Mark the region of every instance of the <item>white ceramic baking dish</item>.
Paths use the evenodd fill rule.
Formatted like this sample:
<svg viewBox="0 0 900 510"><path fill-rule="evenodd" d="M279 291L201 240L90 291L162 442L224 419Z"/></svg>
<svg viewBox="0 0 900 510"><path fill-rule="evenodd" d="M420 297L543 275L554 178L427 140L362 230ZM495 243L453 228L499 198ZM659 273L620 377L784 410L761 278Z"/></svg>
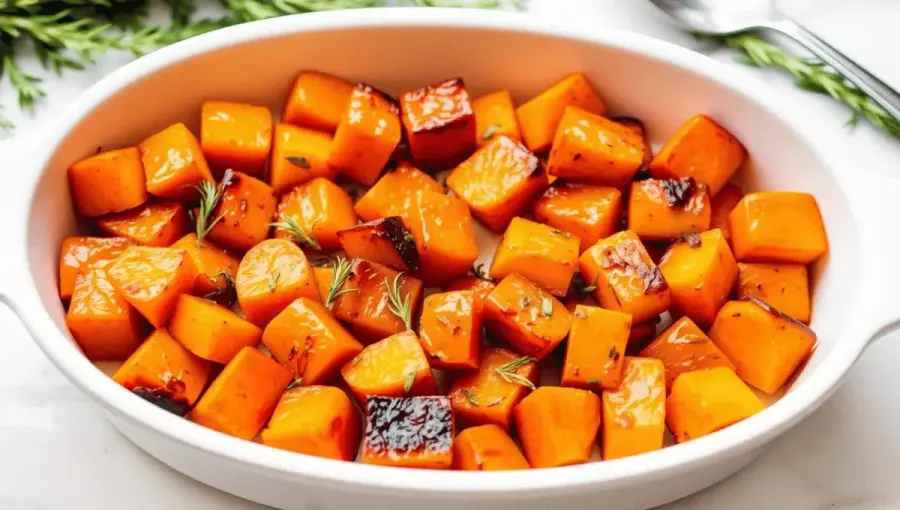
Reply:
<svg viewBox="0 0 900 510"><path fill-rule="evenodd" d="M313 14L254 23L209 34L160 50L115 72L85 93L56 123L28 143L4 144L2 202L0 292L50 359L75 385L98 402L122 433L159 460L197 480L248 499L285 509L516 510L604 508L608 510L645 508L685 496L725 478L752 460L767 443L815 409L836 387L868 342L895 327L900 308L893 296L900 283L891 263L900 239L896 183L867 181L865 168L832 168L816 154L816 141L804 137L797 114L761 84L696 53L639 35L547 25L532 16L473 11L383 9ZM817 350L788 393L763 413L712 435L652 453L620 460L554 469L491 473L415 471L338 462L286 452L219 434L162 411L125 391L83 357L66 330L56 279L60 240L77 231L64 173L70 163L99 149L131 144L175 121L186 121L196 129L202 99L217 98L267 104L277 113L294 76L308 67L367 82L392 92L462 75L474 95L509 87L520 102L568 72L582 69L591 77L614 112L642 118L655 142L663 141L682 121L699 112L711 114L736 134L748 148L753 160L740 177L746 189L805 190L817 196L829 232L831 254L816 268L813 329L820 335Z"/></svg>

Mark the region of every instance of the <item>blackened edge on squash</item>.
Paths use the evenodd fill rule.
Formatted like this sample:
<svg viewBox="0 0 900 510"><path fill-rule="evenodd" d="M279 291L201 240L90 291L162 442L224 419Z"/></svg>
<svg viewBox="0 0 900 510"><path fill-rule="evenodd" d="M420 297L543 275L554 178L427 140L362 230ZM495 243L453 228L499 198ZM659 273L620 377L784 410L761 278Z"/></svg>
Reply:
<svg viewBox="0 0 900 510"><path fill-rule="evenodd" d="M399 113L399 104L397 100L389 94L365 82L360 82L356 84L355 88L367 96L375 96L379 97L391 105L393 113Z"/></svg>
<svg viewBox="0 0 900 510"><path fill-rule="evenodd" d="M661 187L668 206L674 208L684 208L697 190L697 185L695 180L691 177L687 177L680 179L663 179L659 181Z"/></svg>
<svg viewBox="0 0 900 510"><path fill-rule="evenodd" d="M153 389L142 387L135 387L130 391L134 394L158 407L174 414L182 417L188 413L189 405L184 400L174 400L170 394L164 390Z"/></svg>
<svg viewBox="0 0 900 510"><path fill-rule="evenodd" d="M415 271L419 269L420 261L414 238L400 217L394 216L375 221L380 222L375 230L375 235L390 242L401 258L406 265L408 271Z"/></svg>
<svg viewBox="0 0 900 510"><path fill-rule="evenodd" d="M817 339L815 332L810 329L807 325L784 313L757 297L748 295L743 297L742 300L754 303L768 313L774 316L785 320L796 326L801 328L810 334L815 339Z"/></svg>
<svg viewBox="0 0 900 510"><path fill-rule="evenodd" d="M667 290L668 285L657 265L652 267L645 262L640 251L641 246L629 239L603 249L600 262L604 269L616 268L629 269L638 275L642 282L644 295L657 293Z"/></svg>
<svg viewBox="0 0 900 510"><path fill-rule="evenodd" d="M400 456L448 452L452 447L454 428L452 411L449 398L444 396L397 397L370 397L366 400L367 420L364 447L367 454L382 456L395 455Z"/></svg>
<svg viewBox="0 0 900 510"><path fill-rule="evenodd" d="M642 121L634 117L628 116L614 116L609 119L619 124L626 126L630 128L639 130L642 137L646 135L646 130L644 125Z"/></svg>
<svg viewBox="0 0 900 510"><path fill-rule="evenodd" d="M674 244L682 243L686 243L689 247L693 248L697 248L701 246L702 242L697 232L689 232L675 238L672 242Z"/></svg>

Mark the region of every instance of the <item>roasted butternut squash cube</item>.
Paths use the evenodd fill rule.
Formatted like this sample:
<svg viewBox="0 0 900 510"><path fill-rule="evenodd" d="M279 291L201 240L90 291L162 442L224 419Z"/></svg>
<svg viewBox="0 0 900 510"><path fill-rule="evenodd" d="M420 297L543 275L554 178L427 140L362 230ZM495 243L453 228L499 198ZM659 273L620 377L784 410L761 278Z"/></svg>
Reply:
<svg viewBox="0 0 900 510"><path fill-rule="evenodd" d="M223 433L247 440L254 438L266 424L273 413L285 389L291 381L291 373L277 362L252 347L245 347L228 363L212 383L188 416L191 421Z"/></svg>
<svg viewBox="0 0 900 510"><path fill-rule="evenodd" d="M809 280L806 266L798 264L737 263L739 274L737 292L738 300L751 295L769 304L776 309L801 322L808 324L810 320L810 301Z"/></svg>
<svg viewBox="0 0 900 510"><path fill-rule="evenodd" d="M467 203L474 216L488 227L496 231L501 231L506 228L512 218L523 213L535 195L541 192L548 184L547 174L540 160L520 143L504 135L499 135L480 148L470 157L454 169L447 178L447 185L455 194Z"/></svg>
<svg viewBox="0 0 900 510"><path fill-rule="evenodd" d="M473 152L476 146L476 119L464 81L460 78L455 78L407 92L401 95L399 100L403 122L411 156L415 162L425 168L441 169L457 164Z"/></svg>
<svg viewBox="0 0 900 510"><path fill-rule="evenodd" d="M117 361L124 360L134 352L141 342L141 336L139 315L122 294L112 284L106 268L96 267L85 267L79 271L75 281L70 304L66 316L66 325L72 336L87 358L92 361Z"/></svg>
<svg viewBox="0 0 900 510"><path fill-rule="evenodd" d="M536 360L528 356L521 356L511 351L500 348L485 348L482 354L478 370L474 372L464 372L454 381L449 393L454 413L465 425L493 424L509 431L514 409L539 380L539 370Z"/></svg>
<svg viewBox="0 0 900 510"><path fill-rule="evenodd" d="M266 327L262 337L263 342L275 359L287 367L304 385L314 385L330 382L344 364L362 351L363 347L331 314L321 302L302 297L296 300L272 320Z"/></svg>
<svg viewBox="0 0 900 510"><path fill-rule="evenodd" d="M583 253L579 260L580 270L586 282L595 282L596 289L593 294L603 308L630 313L633 317L633 323L640 323L656 317L668 309L670 302L670 294L668 286L662 274L635 233L631 231L622 231L602 240Z"/></svg>
<svg viewBox="0 0 900 510"><path fill-rule="evenodd" d="M148 197L146 180L139 150L135 147L109 151L85 158L71 165L68 169L68 180L72 198L76 211L83 216L92 217L123 211L137 207L144 203Z"/></svg>
<svg viewBox="0 0 900 510"><path fill-rule="evenodd" d="M262 330L244 319L231 310L206 299L185 294L180 297L168 327L171 334L190 351L201 358L225 365L244 347L257 347L262 337Z"/></svg>
<svg viewBox="0 0 900 510"><path fill-rule="evenodd" d="M533 215L537 221L577 237L580 241L580 253L586 250L592 245L616 232L622 212L623 205L622 194L618 189L586 184L555 182L533 204Z"/></svg>
<svg viewBox="0 0 900 510"><path fill-rule="evenodd" d="M282 117L283 122L326 131L334 132L340 123L353 91L353 85L338 77L320 72L308 70L300 73L295 81L286 101Z"/></svg>
<svg viewBox="0 0 900 510"><path fill-rule="evenodd" d="M466 204L457 198L425 190L419 190L412 197L412 207L403 213L403 221L413 234L419 254L420 268L416 275L430 286L440 286L458 277L465 275L477 258L479 253L475 238L472 219Z"/></svg>
<svg viewBox="0 0 900 510"><path fill-rule="evenodd" d="M531 468L516 444L505 430L492 424L468 428L460 433L454 440L453 451L453 469L459 470L484 471L516 470Z"/></svg>
<svg viewBox="0 0 900 510"><path fill-rule="evenodd" d="M534 468L556 467L586 463L590 456L601 422L601 402L599 397L592 392L580 389L544 386L531 393L514 409L514 416L518 435L528 462Z"/></svg>
<svg viewBox="0 0 900 510"><path fill-rule="evenodd" d="M628 229L633 231L642 239L653 241L665 241L688 233L706 231L710 226L711 212L709 198L705 187L696 183L691 177L680 180L662 179L646 179L632 184L628 208Z"/></svg>
<svg viewBox="0 0 900 510"><path fill-rule="evenodd" d="M197 275L193 288L193 294L205 297L229 306L236 300L234 282L240 261L226 251L208 240L199 241L195 233L189 233L172 245L173 248L183 249L189 256L197 270Z"/></svg>
<svg viewBox="0 0 900 510"><path fill-rule="evenodd" d="M298 298L305 297L319 301L319 291L312 268L302 250L289 241L282 239L269 239L251 248L240 262L235 282L238 301L248 320L257 326L264 327L276 316Z"/></svg>
<svg viewBox="0 0 900 510"><path fill-rule="evenodd" d="M273 146L269 168L269 183L276 194L281 195L290 191L295 187L306 183L317 178L333 179L337 172L328 164L333 138L330 133L302 127L298 127L287 124L277 124L274 129Z"/></svg>
<svg viewBox="0 0 900 510"><path fill-rule="evenodd" d="M333 167L362 185L370 186L375 182L390 159L402 136L402 132L398 106L394 99L382 92L368 85L360 83L355 86L351 94L348 105L336 130L328 163Z"/></svg>
<svg viewBox="0 0 900 510"><path fill-rule="evenodd" d="M197 275L197 271L190 257L183 249L129 246L109 268L109 280L115 289L155 327L161 328L167 325L180 296L192 292Z"/></svg>
<svg viewBox="0 0 900 510"><path fill-rule="evenodd" d="M353 461L359 445L361 434L361 426L358 412L350 398L339 388L325 386L309 386L290 389L283 394L267 426L261 433L262 443L269 446L299 453L338 460Z"/></svg>
<svg viewBox="0 0 900 510"><path fill-rule="evenodd" d="M359 354L344 365L341 370L343 378L361 403L365 404L367 397L378 396L396 397L426 395L436 394L435 379L418 338L412 331L404 331L365 347Z"/></svg>
<svg viewBox="0 0 900 510"><path fill-rule="evenodd" d="M476 121L476 142L478 147L482 146L496 136L502 134L516 141L521 141L521 135L516 114L516 110L511 93L507 90L501 90L475 99L472 103L472 108L474 112Z"/></svg>
<svg viewBox="0 0 900 510"><path fill-rule="evenodd" d="M358 216L364 221L372 221L376 219L399 215L408 216L404 211L408 211L411 206L412 198L418 190L426 190L441 194L445 193L445 189L432 177L408 163L402 163L389 171L356 202L355 209Z"/></svg>
<svg viewBox="0 0 900 510"><path fill-rule="evenodd" d="M591 113L602 115L606 112L606 107L593 86L583 73L573 73L552 85L547 89L518 108L516 112L523 138L528 148L535 153L543 152L549 149L565 111L571 105Z"/></svg>
<svg viewBox="0 0 900 510"><path fill-rule="evenodd" d="M592 306L577 305L574 309L562 372L561 385L596 391L617 389L621 383L625 358L625 350L628 342L632 319L628 314Z"/></svg>
<svg viewBox="0 0 900 510"><path fill-rule="evenodd" d="M518 273L557 297L566 295L571 280L577 269L580 242L578 238L567 232L516 216L512 221L503 236L494 256L489 275L496 280L500 280L512 273Z"/></svg>
<svg viewBox="0 0 900 510"><path fill-rule="evenodd" d="M472 275L466 275L451 282L443 289L446 291L474 291L483 302L496 286L496 283L491 280L486 279Z"/></svg>
<svg viewBox="0 0 900 510"><path fill-rule="evenodd" d="M547 356L559 345L569 332L570 324L570 314L561 302L519 274L513 273L503 279L485 300L484 315L483 319L488 329L495 333L518 352L542 360Z"/></svg>
<svg viewBox="0 0 900 510"><path fill-rule="evenodd" d="M547 163L547 170L550 175L566 180L584 182L620 188L626 187L632 180L644 162L645 146L643 137L631 129L599 115L588 112L576 107L567 107L555 135Z"/></svg>
<svg viewBox="0 0 900 510"><path fill-rule="evenodd" d="M221 197L211 218L222 218L211 229L208 234L209 239L225 247L241 252L245 252L268 237L270 225L274 218L277 202L272 189L265 183L246 174L236 172L224 178Z"/></svg>
<svg viewBox="0 0 900 510"><path fill-rule="evenodd" d="M736 372L744 381L768 394L774 394L782 387L801 364L809 358L816 343L816 334L803 324L754 297L748 296L743 300L729 302L722 307L709 331L708 335L736 367Z"/></svg>
<svg viewBox="0 0 900 510"><path fill-rule="evenodd" d="M653 177L660 179L677 179L692 177L698 182L708 186L712 197L716 196L739 167L743 164L747 156L745 148L732 134L708 116L701 114L693 117L678 128L672 137L655 156L648 167Z"/></svg>
<svg viewBox="0 0 900 510"><path fill-rule="evenodd" d="M675 381L671 393L666 401L666 423L679 443L707 435L743 420L763 410L765 406L747 385L728 367L716 367L681 374Z"/></svg>
<svg viewBox="0 0 900 510"><path fill-rule="evenodd" d="M653 150L647 135L647 131L642 121L634 117L626 116L614 116L609 119L625 127L641 137L643 141L644 149L643 151L644 155L642 162L642 170L651 162L653 155Z"/></svg>
<svg viewBox="0 0 900 510"><path fill-rule="evenodd" d="M804 264L812 263L828 251L828 243L824 224L815 198L807 192L757 192L746 195L729 215L732 233L732 244L736 258L741 262L780 262Z"/></svg>
<svg viewBox="0 0 900 510"><path fill-rule="evenodd" d="M183 123L177 123L144 140L139 145L146 181L146 188L149 193L155 196L183 201L192 201L200 197L196 187L202 182L215 182L197 138ZM109 189L104 182L103 188Z"/></svg>
<svg viewBox="0 0 900 510"><path fill-rule="evenodd" d="M209 362L194 355L177 341L165 330L155 330L119 368L113 376L114 380L128 390L182 417L197 400L206 386L210 373L211 366Z"/></svg>
<svg viewBox="0 0 900 510"><path fill-rule="evenodd" d="M334 273L334 268L332 264L327 266L314 266L313 270L319 291L320 298L323 303L326 302L333 279Z"/></svg>
<svg viewBox="0 0 900 510"><path fill-rule="evenodd" d="M367 424L362 449L362 463L369 464L428 469L450 469L452 465L452 447L455 428L453 416L448 398L443 396L419 396L402 398L382 397L369 397L366 403Z"/></svg>
<svg viewBox="0 0 900 510"><path fill-rule="evenodd" d="M188 224L187 213L183 205L177 202L161 202L144 205L131 210L102 217L97 219L97 226L107 235L125 238L136 244L160 247L169 246L187 233Z"/></svg>
<svg viewBox="0 0 900 510"><path fill-rule="evenodd" d="M393 216L376 220L342 230L337 233L341 246L348 257L372 261L389 267L396 270L406 272L419 270L419 257L414 237L399 216Z"/></svg>
<svg viewBox="0 0 900 510"><path fill-rule="evenodd" d="M61 247L59 271L59 291L61 299L67 300L71 298L75 285L77 275L81 270L95 266L104 267L114 261L131 242L127 239L119 237L108 238L73 236L64 239Z"/></svg>
<svg viewBox="0 0 900 510"><path fill-rule="evenodd" d="M329 252L340 250L341 246L337 232L355 226L358 222L351 198L345 190L325 178L316 178L295 188L289 193L281 197L277 212L278 220L275 231L275 237L288 239L304 245L304 247ZM310 237L314 244L303 240Z"/></svg>
<svg viewBox="0 0 900 510"><path fill-rule="evenodd" d="M482 335L482 301L474 291L453 291L444 293L430 295L424 299L423 310L420 320L419 336L430 363L435 368L449 370L475 370L479 367Z"/></svg>
<svg viewBox="0 0 900 510"><path fill-rule="evenodd" d="M720 230L711 230L698 234L692 234L672 244L660 263L659 268L669 287L672 308L676 313L686 315L698 324L707 325L711 324L720 308L728 300L738 275L737 265L726 240Z"/></svg>
<svg viewBox="0 0 900 510"><path fill-rule="evenodd" d="M272 115L267 107L234 102L211 100L206 100L201 107L201 147L209 165L216 175L221 176L225 169L230 169L258 177L263 176L272 145Z"/></svg>
<svg viewBox="0 0 900 510"><path fill-rule="evenodd" d="M658 450L663 447L665 429L666 389L663 363L656 359L633 357L624 357L624 364L622 380L619 388L602 392L603 426L601 443L603 459L609 460L631 456Z"/></svg>
<svg viewBox="0 0 900 510"><path fill-rule="evenodd" d="M665 368L666 382L666 389L670 392L677 377L683 373L717 367L724 367L734 370L734 365L725 355L689 317L682 317L673 323L649 345L639 352L641 357L660 359Z"/></svg>
<svg viewBox="0 0 900 510"><path fill-rule="evenodd" d="M351 266L348 277L337 291L342 294L335 300L331 310L336 318L346 323L363 343L371 343L391 335L400 333L409 329L402 319L391 310L390 289L396 285L400 299L409 301L410 319L417 317L424 287L421 281L411 276L403 274L377 263L357 259L350 262Z"/></svg>
<svg viewBox="0 0 900 510"><path fill-rule="evenodd" d="M744 196L743 191L737 186L728 182L715 197L711 201L711 212L710 229L720 229L727 240L731 240L731 232L729 216L734 209Z"/></svg>

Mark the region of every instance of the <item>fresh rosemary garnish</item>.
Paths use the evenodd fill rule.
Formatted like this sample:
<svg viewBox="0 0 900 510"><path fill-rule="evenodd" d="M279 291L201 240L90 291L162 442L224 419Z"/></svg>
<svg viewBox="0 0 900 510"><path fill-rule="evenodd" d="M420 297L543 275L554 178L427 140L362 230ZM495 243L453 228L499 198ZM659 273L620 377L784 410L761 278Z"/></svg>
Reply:
<svg viewBox="0 0 900 510"><path fill-rule="evenodd" d="M214 300L220 296L226 296L227 300L227 306L230 307L234 305L236 301L236 290L235 283L230 274L224 271L221 271L216 274L214 278L206 277L210 282L218 286L215 290L208 293L203 296L206 299ZM224 285L219 286L220 284L219 279L224 277Z"/></svg>
<svg viewBox="0 0 900 510"><path fill-rule="evenodd" d="M303 378L301 377L297 378L290 383L285 389L285 391L288 391L293 389L299 387L303 386Z"/></svg>
<svg viewBox="0 0 900 510"><path fill-rule="evenodd" d="M229 169L224 172L221 182L217 185L206 180L196 187L200 194L200 201L197 213L195 218L196 222L196 234L198 242L203 241L209 232L224 217L220 215L212 219L211 218L225 190L231 183L233 179L233 172Z"/></svg>
<svg viewBox="0 0 900 510"><path fill-rule="evenodd" d="M503 397L499 397L489 402L482 404L479 400L477 395L473 389L467 388L462 389L463 394L467 400L472 406L477 407L492 407L499 404L503 401Z"/></svg>
<svg viewBox="0 0 900 510"><path fill-rule="evenodd" d="M343 257L338 256L335 260L331 285L329 287L325 302L326 307L330 309L338 298L343 295L349 293L358 293L360 289L341 289L352 272L352 263Z"/></svg>
<svg viewBox="0 0 900 510"><path fill-rule="evenodd" d="M536 362L535 358L528 356L523 356L494 369L495 373L507 382L521 385L533 390L536 389L535 385L527 378L517 373L519 368L529 363Z"/></svg>
<svg viewBox="0 0 900 510"><path fill-rule="evenodd" d="M314 232L315 226L321 219L321 217L314 221L308 234L291 215L281 215L281 222L271 223L270 226L276 229L287 233L295 243L304 244L314 250L320 250L321 247L316 238Z"/></svg>
<svg viewBox="0 0 900 510"><path fill-rule="evenodd" d="M284 159L288 161L288 162L297 167L304 169L309 169L311 165L310 165L309 161L306 157L298 156L288 156Z"/></svg>
<svg viewBox="0 0 900 510"><path fill-rule="evenodd" d="M401 277L405 273L401 272L396 275L392 282L385 278L384 283L388 293L388 309L403 322L407 330L412 330L412 308L411 297L408 293L405 296L401 294Z"/></svg>
<svg viewBox="0 0 900 510"><path fill-rule="evenodd" d="M490 124L485 130L482 136L482 140L488 140L499 130L501 126L497 124Z"/></svg>

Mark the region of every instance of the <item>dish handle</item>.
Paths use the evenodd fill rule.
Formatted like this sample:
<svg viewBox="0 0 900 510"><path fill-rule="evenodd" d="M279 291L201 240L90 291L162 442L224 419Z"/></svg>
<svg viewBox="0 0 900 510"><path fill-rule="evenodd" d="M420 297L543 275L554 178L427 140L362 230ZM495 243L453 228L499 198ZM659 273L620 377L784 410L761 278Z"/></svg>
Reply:
<svg viewBox="0 0 900 510"><path fill-rule="evenodd" d="M2 164L4 181L0 188L0 201L4 215L4 220L0 222L0 238L5 246L0 251L0 267L6 268L0 274L0 301L6 304L21 318L21 299L30 287L27 254L27 235L29 208L33 182L37 177L37 171L28 162L33 158L37 140L34 136L22 136L0 140L0 160Z"/></svg>
<svg viewBox="0 0 900 510"><path fill-rule="evenodd" d="M866 337L868 346L896 331L900 330L900 177L885 177L868 183L866 192L860 196L865 198L857 203L862 211L859 235L862 258L860 272L863 277L864 287L860 321L869 326ZM834 268L840 271L853 271L853 268Z"/></svg>

